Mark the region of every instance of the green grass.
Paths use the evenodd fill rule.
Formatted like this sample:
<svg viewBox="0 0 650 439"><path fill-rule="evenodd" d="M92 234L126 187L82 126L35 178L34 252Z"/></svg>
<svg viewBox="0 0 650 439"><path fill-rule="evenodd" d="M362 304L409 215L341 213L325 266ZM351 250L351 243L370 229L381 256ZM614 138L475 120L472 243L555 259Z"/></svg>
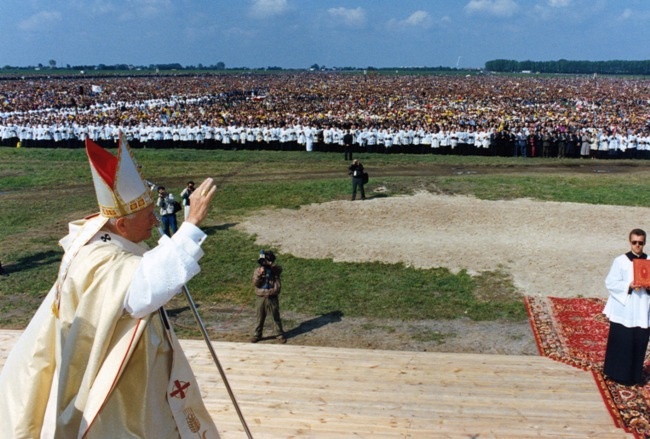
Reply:
<svg viewBox="0 0 650 439"><path fill-rule="evenodd" d="M629 174L623 175L594 175L560 176L551 179L548 175L522 176L503 175L475 176L464 178L457 178L447 177L436 180L434 184L452 193L470 193L479 198L488 200L526 198L532 198L545 201L574 202L578 203L637 206L650 206L650 193L647 189L647 173Z"/></svg>
<svg viewBox="0 0 650 439"><path fill-rule="evenodd" d="M348 199L350 188L346 164L340 154L252 151L201 151L177 149L133 151L146 177L178 194L189 178L198 181L213 175L219 187L209 218L203 226L210 237L204 245L206 255L201 262L203 272L189 283L189 287L197 302L238 306L249 303L252 294L250 280L258 249L254 237L235 230L233 225L264 208L297 208L306 204ZM472 275L464 271L453 273L445 268L417 269L398 264L333 262L328 260L298 258L287 254L280 257L285 270L282 309L313 315L337 311L349 316L410 320L469 318L475 320L521 321L527 317L521 297L508 274L500 269ZM97 206L84 150L0 148L0 200L2 207L0 218L0 260L12 273L10 277L0 279L0 327L23 327L54 281L62 253L56 242L67 233L67 222L95 212ZM650 206L650 191L645 190L650 172L645 162L608 162L619 170L615 173L599 173L599 163L564 160L520 160L508 158L359 154L372 176L367 191L382 190L372 195L389 197L424 190L453 194L470 194L485 199L507 199L527 197L541 200L631 206ZM461 172L471 166L473 172Z"/></svg>

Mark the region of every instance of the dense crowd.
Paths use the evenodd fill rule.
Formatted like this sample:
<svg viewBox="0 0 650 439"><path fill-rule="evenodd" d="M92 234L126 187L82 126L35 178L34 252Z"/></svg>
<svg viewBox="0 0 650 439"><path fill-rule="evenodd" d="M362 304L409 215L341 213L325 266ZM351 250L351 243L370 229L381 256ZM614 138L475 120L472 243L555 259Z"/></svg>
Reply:
<svg viewBox="0 0 650 439"><path fill-rule="evenodd" d="M649 124L650 80L610 77L561 77L476 75L460 76L319 73L227 74L223 75L71 78L28 78L0 81L0 145L8 146L41 147L79 147L87 136L108 147L123 130L133 147L167 147L328 151L342 151L344 134L349 130L353 135L353 148L359 151L394 153L422 153L545 157L650 158L650 129Z"/></svg>

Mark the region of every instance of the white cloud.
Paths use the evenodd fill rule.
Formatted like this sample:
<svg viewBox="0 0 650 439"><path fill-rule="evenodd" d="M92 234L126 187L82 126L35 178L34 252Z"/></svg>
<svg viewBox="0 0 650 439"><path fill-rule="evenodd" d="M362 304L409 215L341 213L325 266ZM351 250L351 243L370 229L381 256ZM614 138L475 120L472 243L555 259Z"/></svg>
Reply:
<svg viewBox="0 0 650 439"><path fill-rule="evenodd" d="M465 10L469 13L486 13L497 16L506 17L511 17L516 13L519 7L517 3L513 0L472 0L465 6Z"/></svg>
<svg viewBox="0 0 650 439"><path fill-rule="evenodd" d="M620 20L626 20L631 18L634 17L634 13L631 9L627 8L626 7L619 17Z"/></svg>
<svg viewBox="0 0 650 439"><path fill-rule="evenodd" d="M146 16L153 16L157 15L161 12L169 9L172 5L171 0L128 0L132 5L140 11L141 15Z"/></svg>
<svg viewBox="0 0 650 439"><path fill-rule="evenodd" d="M336 20L341 20L344 24L348 26L355 27L363 26L366 22L366 13L362 8L358 7L354 9L349 9L341 7L336 8L331 8L327 11L330 16Z"/></svg>
<svg viewBox="0 0 650 439"><path fill-rule="evenodd" d="M250 11L250 15L257 18L265 18L283 13L288 9L288 4L287 0L252 0Z"/></svg>
<svg viewBox="0 0 650 439"><path fill-rule="evenodd" d="M36 31L45 30L58 23L62 21L62 16L60 12L54 11L42 11L22 21L18 24L18 28L24 31Z"/></svg>
<svg viewBox="0 0 650 439"><path fill-rule="evenodd" d="M143 18L150 18L158 16L168 11L172 8L172 4L171 0L127 0L128 7L120 9L121 14L120 14L119 19L123 21L135 20Z"/></svg>
<svg viewBox="0 0 650 439"><path fill-rule="evenodd" d="M405 24L413 26L427 26L431 24L431 17L427 12L419 10L410 15L404 22Z"/></svg>
<svg viewBox="0 0 650 439"><path fill-rule="evenodd" d="M82 0L70 0L69 5L75 9L82 11L95 18L97 15L114 14L118 9L113 3L107 0L94 0L90 1Z"/></svg>
<svg viewBox="0 0 650 439"><path fill-rule="evenodd" d="M580 22L589 21L603 13L605 6L605 0L540 0L531 8L526 8L523 12L530 18L538 22L543 21L557 22L558 19L574 21L576 24Z"/></svg>
<svg viewBox="0 0 650 439"><path fill-rule="evenodd" d="M433 20L430 14L426 11L418 10L405 19L401 20L392 19L388 23L388 28L410 28L417 27L428 28L432 26Z"/></svg>
<svg viewBox="0 0 650 439"><path fill-rule="evenodd" d="M618 22L622 22L626 21L631 22L643 23L647 22L650 18L650 11L636 10L628 8L625 8L617 17Z"/></svg>

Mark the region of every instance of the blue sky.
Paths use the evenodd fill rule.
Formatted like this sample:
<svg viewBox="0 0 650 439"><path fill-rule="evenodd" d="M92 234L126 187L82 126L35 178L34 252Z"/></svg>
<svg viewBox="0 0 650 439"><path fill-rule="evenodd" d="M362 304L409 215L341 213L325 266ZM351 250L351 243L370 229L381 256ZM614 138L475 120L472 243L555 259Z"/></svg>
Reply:
<svg viewBox="0 0 650 439"><path fill-rule="evenodd" d="M2 20L2 43L0 47L0 66L47 65L53 59L58 65L132 64L139 65L178 63L185 65L213 65L221 61L228 67L261 67L306 68L314 64L330 67L367 67L436 66L483 67L486 61L494 59L535 60L650 60L650 3L646 0L261 0L0 0L0 16Z"/></svg>

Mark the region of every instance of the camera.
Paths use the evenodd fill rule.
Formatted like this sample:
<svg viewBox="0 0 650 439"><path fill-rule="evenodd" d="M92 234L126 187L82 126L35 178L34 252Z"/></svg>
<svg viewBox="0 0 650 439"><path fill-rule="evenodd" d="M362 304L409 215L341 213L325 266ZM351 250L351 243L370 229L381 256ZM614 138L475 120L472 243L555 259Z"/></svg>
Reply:
<svg viewBox="0 0 650 439"><path fill-rule="evenodd" d="M259 256L257 261L260 266L264 266L271 265L275 260L276 259L274 253L271 251L266 251L262 249L259 253Z"/></svg>

